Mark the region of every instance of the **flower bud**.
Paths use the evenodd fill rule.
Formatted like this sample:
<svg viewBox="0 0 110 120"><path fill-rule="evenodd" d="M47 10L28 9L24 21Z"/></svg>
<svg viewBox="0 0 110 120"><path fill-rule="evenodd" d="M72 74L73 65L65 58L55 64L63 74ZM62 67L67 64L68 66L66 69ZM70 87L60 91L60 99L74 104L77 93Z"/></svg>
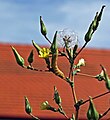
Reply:
<svg viewBox="0 0 110 120"><path fill-rule="evenodd" d="M94 18L94 19L90 25L90 26L85 36L85 38L84 38L86 43L88 43L91 39L93 34L97 29L99 25L99 23L101 19L103 10L105 6L103 5L99 14L97 11L96 14Z"/></svg>
<svg viewBox="0 0 110 120"><path fill-rule="evenodd" d="M110 80L105 68L101 65L103 72L105 84L107 89L110 90Z"/></svg>
<svg viewBox="0 0 110 120"><path fill-rule="evenodd" d="M38 52L42 50L42 48L41 48L32 40L32 43L36 50L37 50L38 56L40 53Z"/></svg>
<svg viewBox="0 0 110 120"><path fill-rule="evenodd" d="M31 114L32 113L32 109L29 102L28 98L26 96L24 97L25 99L25 111L27 114Z"/></svg>
<svg viewBox="0 0 110 120"><path fill-rule="evenodd" d="M53 41L51 45L50 49L52 53L56 53L56 52L58 48L57 47L57 43L56 39L57 35L57 31L56 31L54 36Z"/></svg>
<svg viewBox="0 0 110 120"><path fill-rule="evenodd" d="M91 96L89 102L89 107L87 112L87 116L88 120L99 120L99 114L96 109L92 99Z"/></svg>
<svg viewBox="0 0 110 120"><path fill-rule="evenodd" d="M57 111L55 108L51 107L49 103L47 102L49 101L44 101L46 102L41 103L40 109L43 110L50 110L54 112L58 112Z"/></svg>
<svg viewBox="0 0 110 120"><path fill-rule="evenodd" d="M48 101L46 101L42 103L40 107L42 111L43 110L49 110L50 109L50 105L49 105Z"/></svg>
<svg viewBox="0 0 110 120"><path fill-rule="evenodd" d="M42 19L42 16L40 16L40 21L41 31L42 35L46 36L47 32L46 27Z"/></svg>
<svg viewBox="0 0 110 120"><path fill-rule="evenodd" d="M55 102L59 105L61 104L61 98L56 87L54 85L54 98Z"/></svg>
<svg viewBox="0 0 110 120"><path fill-rule="evenodd" d="M16 59L16 61L18 64L19 65L23 67L24 65L24 60L17 51L12 45L11 47L13 52Z"/></svg>
<svg viewBox="0 0 110 120"><path fill-rule="evenodd" d="M33 49L30 53L29 58L28 56L28 61L30 65L33 61L33 58L34 54L33 53Z"/></svg>

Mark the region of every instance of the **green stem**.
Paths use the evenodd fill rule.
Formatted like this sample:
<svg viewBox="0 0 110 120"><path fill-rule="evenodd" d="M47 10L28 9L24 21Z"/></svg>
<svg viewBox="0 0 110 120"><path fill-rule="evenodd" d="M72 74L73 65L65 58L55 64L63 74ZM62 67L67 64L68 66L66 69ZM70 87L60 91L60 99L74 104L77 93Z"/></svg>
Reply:
<svg viewBox="0 0 110 120"><path fill-rule="evenodd" d="M49 40L47 36L44 36L47 41L51 44L52 44L50 40Z"/></svg>
<svg viewBox="0 0 110 120"><path fill-rule="evenodd" d="M75 118L75 120L78 120L79 110L78 108L76 111Z"/></svg>
<svg viewBox="0 0 110 120"><path fill-rule="evenodd" d="M96 99L105 95L110 93L110 91L106 91L108 92L103 93L92 98L92 99ZM85 100L81 105L85 104L87 102L91 100L89 99L87 100Z"/></svg>
<svg viewBox="0 0 110 120"><path fill-rule="evenodd" d="M88 42L86 42L78 52L79 53L77 53L75 58L79 55L86 46Z"/></svg>
<svg viewBox="0 0 110 120"><path fill-rule="evenodd" d="M75 88L71 87L73 97L75 105L77 103L77 99L76 95Z"/></svg>
<svg viewBox="0 0 110 120"><path fill-rule="evenodd" d="M85 76L95 78L96 76L91 75L83 73L77 73L77 75Z"/></svg>
<svg viewBox="0 0 110 120"><path fill-rule="evenodd" d="M31 113L30 115L29 113L30 116L36 120L41 120L39 118L35 116Z"/></svg>
<svg viewBox="0 0 110 120"><path fill-rule="evenodd" d="M109 108L98 118L100 119L106 115L110 110L110 108Z"/></svg>

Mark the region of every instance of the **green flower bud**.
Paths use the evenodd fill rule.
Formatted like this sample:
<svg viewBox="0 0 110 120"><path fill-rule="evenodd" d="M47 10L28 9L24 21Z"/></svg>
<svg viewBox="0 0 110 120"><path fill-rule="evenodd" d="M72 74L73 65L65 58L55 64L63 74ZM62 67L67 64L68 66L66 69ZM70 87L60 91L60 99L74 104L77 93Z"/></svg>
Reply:
<svg viewBox="0 0 110 120"><path fill-rule="evenodd" d="M93 30L91 28L91 26L86 34L84 40L85 38L86 43L90 41L92 37Z"/></svg>
<svg viewBox="0 0 110 120"><path fill-rule="evenodd" d="M99 20L97 21L100 21L102 16L103 10L103 9L107 6L103 5L99 14L97 19Z"/></svg>
<svg viewBox="0 0 110 120"><path fill-rule="evenodd" d="M105 83L107 89L110 90L110 80L105 68L101 65L103 72L104 79Z"/></svg>
<svg viewBox="0 0 110 120"><path fill-rule="evenodd" d="M54 36L53 41L51 45L50 49L52 53L56 53L57 49L57 43L56 39L57 35L57 31L56 31Z"/></svg>
<svg viewBox="0 0 110 120"><path fill-rule="evenodd" d="M76 57L78 46L78 44L76 44L73 49L73 58Z"/></svg>
<svg viewBox="0 0 110 120"><path fill-rule="evenodd" d="M41 31L42 35L46 36L47 32L46 27L42 19L42 16L40 16L40 21Z"/></svg>
<svg viewBox="0 0 110 120"><path fill-rule="evenodd" d="M96 109L92 99L90 96L89 107L87 112L87 116L88 120L99 120L99 114Z"/></svg>
<svg viewBox="0 0 110 120"><path fill-rule="evenodd" d="M41 51L43 49L41 48L32 40L32 43L35 48L37 51L38 55L40 55L39 51Z"/></svg>
<svg viewBox="0 0 110 120"><path fill-rule="evenodd" d="M56 87L54 85L54 98L55 102L59 105L61 104L61 98Z"/></svg>
<svg viewBox="0 0 110 120"><path fill-rule="evenodd" d="M23 67L24 67L24 60L17 51L12 45L11 47L13 52L16 59L16 61L18 64L19 65Z"/></svg>
<svg viewBox="0 0 110 120"><path fill-rule="evenodd" d="M25 101L25 111L27 114L31 114L32 113L32 109L29 102L28 98L26 96L24 97Z"/></svg>
<svg viewBox="0 0 110 120"><path fill-rule="evenodd" d="M49 101L44 101L46 102L41 103L40 109L43 110L50 110L54 112L58 112L57 111L54 107L50 106L51 105L47 102Z"/></svg>
<svg viewBox="0 0 110 120"><path fill-rule="evenodd" d="M90 25L90 26L86 34L84 40L85 38L86 43L90 41L94 32L96 31L99 25L99 23L101 19L102 13L105 6L103 5L101 10L100 13L96 12L96 14L94 18L94 19Z"/></svg>
<svg viewBox="0 0 110 120"><path fill-rule="evenodd" d="M34 54L33 53L33 49L30 53L29 58L28 56L28 61L30 65L33 61L33 58Z"/></svg>

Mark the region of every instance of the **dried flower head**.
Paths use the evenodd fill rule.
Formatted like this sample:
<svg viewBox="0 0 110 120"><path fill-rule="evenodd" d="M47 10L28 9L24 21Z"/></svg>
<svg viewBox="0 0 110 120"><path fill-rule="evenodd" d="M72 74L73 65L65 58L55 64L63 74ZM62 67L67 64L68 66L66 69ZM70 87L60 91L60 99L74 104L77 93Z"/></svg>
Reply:
<svg viewBox="0 0 110 120"><path fill-rule="evenodd" d="M60 46L71 48L74 47L75 43L76 45L78 41L78 37L77 34L70 29L65 29L61 31L58 31L57 37L58 43Z"/></svg>

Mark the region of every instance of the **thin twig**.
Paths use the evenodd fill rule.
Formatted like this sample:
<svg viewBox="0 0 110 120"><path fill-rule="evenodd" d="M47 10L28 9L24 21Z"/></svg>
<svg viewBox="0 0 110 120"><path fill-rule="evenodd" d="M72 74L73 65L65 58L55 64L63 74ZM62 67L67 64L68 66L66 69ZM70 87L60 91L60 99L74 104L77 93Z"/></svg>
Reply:
<svg viewBox="0 0 110 120"><path fill-rule="evenodd" d="M39 118L35 116L31 113L29 115L33 118L37 120L41 120Z"/></svg>
<svg viewBox="0 0 110 120"><path fill-rule="evenodd" d="M103 93L92 98L92 99L96 99L105 95L110 93L110 91ZM87 102L91 100L89 99L87 100L85 100L81 105L85 104Z"/></svg>
<svg viewBox="0 0 110 120"><path fill-rule="evenodd" d="M87 44L89 42L86 42L78 52L79 53L77 53L75 58L80 54Z"/></svg>
<svg viewBox="0 0 110 120"><path fill-rule="evenodd" d="M73 97L75 105L77 103L77 99L76 95L75 88L71 87Z"/></svg>
<svg viewBox="0 0 110 120"><path fill-rule="evenodd" d="M79 75L89 77L95 78L96 76L91 75L83 73L77 73L77 75Z"/></svg>
<svg viewBox="0 0 110 120"><path fill-rule="evenodd" d="M98 118L100 119L106 115L110 110L110 108L109 108Z"/></svg>
<svg viewBox="0 0 110 120"><path fill-rule="evenodd" d="M75 120L78 120L79 110L78 108L76 111L75 118Z"/></svg>
<svg viewBox="0 0 110 120"><path fill-rule="evenodd" d="M50 40L49 40L47 36L44 36L49 43L52 44Z"/></svg>

